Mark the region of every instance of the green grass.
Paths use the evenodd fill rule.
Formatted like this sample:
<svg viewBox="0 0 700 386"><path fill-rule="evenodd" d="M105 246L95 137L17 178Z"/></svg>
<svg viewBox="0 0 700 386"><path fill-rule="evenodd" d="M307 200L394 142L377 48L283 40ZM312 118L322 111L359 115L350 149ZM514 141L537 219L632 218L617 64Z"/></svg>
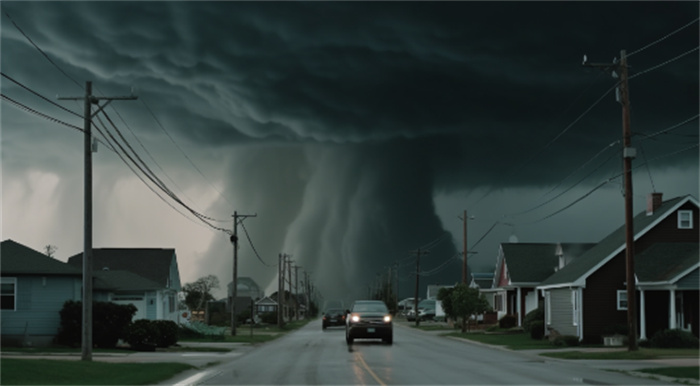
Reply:
<svg viewBox="0 0 700 386"><path fill-rule="evenodd" d="M572 351L564 351L544 353L539 354L543 356L565 359L606 360L643 360L665 358L690 357L698 358L699 354L697 349L664 349L642 348L636 351L619 350L613 351L586 352L576 351L576 347L569 347Z"/></svg>
<svg viewBox="0 0 700 386"><path fill-rule="evenodd" d="M522 333L500 334L470 333L453 332L442 335L447 336L462 338L487 344L504 346L513 350L540 349L555 349L556 347L546 340L533 340L528 334Z"/></svg>
<svg viewBox="0 0 700 386"><path fill-rule="evenodd" d="M670 377L679 378L700 379L700 366L688 366L686 367L670 367L647 369L642 369L637 371L652 374L666 376Z"/></svg>
<svg viewBox="0 0 700 386"><path fill-rule="evenodd" d="M417 327L413 324L410 324L411 327L426 331L453 331L456 329L455 328L444 325L432 324L434 325L428 324L422 324Z"/></svg>
<svg viewBox="0 0 700 386"><path fill-rule="evenodd" d="M2 383L8 385L46 385L48 379L52 385L144 385L155 384L171 378L180 372L194 368L190 365L177 363L114 363L37 359L20 359L4 358L0 363L0 371L2 375Z"/></svg>

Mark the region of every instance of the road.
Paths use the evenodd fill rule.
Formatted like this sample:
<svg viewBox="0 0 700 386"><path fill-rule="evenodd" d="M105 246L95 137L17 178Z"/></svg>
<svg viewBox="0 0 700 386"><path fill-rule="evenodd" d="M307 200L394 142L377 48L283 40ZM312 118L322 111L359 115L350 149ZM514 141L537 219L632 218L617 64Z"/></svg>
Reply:
<svg viewBox="0 0 700 386"><path fill-rule="evenodd" d="M352 346L345 344L343 327L322 330L319 323L312 322L301 329L276 340L247 351L241 355L231 357L221 364L186 379L174 380L176 384L229 385L239 384L260 385L508 385L613 385L666 384L654 380L634 377L597 368L586 361L569 361L544 358L531 353L512 351L440 337L400 325L395 326L393 345L385 345L380 342L356 340Z"/></svg>

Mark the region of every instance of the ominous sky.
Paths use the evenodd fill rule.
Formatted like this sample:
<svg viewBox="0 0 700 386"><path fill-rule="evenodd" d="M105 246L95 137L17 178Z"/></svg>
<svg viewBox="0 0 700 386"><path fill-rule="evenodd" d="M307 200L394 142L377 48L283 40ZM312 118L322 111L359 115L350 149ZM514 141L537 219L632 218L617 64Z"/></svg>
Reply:
<svg viewBox="0 0 700 386"><path fill-rule="evenodd" d="M421 284L453 284L461 279L462 212L468 210L469 267L474 272L492 272L500 242L596 242L624 223L621 169L622 108L615 98L616 79L610 72L581 65L584 53L592 63L612 63L626 49L629 61L632 143L638 152L633 164L635 213L644 209L648 192L662 192L665 198L698 193L698 2L283 2L1 2L2 236L40 250L55 244L60 261L83 250L83 134L71 125L83 128L83 102L56 98L83 96L85 81L92 81L94 96L138 95L138 101L114 101L95 117L96 136L102 140L94 157L94 247L176 247L183 284L213 273L224 285L232 280L232 249L226 229L232 229L232 213L255 214L240 226L239 275L253 277L269 294L276 290L277 255L286 252L310 277L325 299L362 297L391 266L399 266L400 298L413 296L416 264L412 250L428 248L431 253L421 258ZM107 145L111 136L127 144L179 203L118 156L132 150ZM212 219L203 223L190 210Z"/></svg>

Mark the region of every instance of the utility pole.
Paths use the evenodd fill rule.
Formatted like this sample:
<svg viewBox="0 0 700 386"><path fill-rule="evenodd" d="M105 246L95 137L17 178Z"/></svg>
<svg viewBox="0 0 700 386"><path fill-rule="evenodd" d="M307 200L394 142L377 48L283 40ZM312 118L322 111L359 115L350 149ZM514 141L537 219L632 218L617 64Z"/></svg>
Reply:
<svg viewBox="0 0 700 386"><path fill-rule="evenodd" d="M462 283L467 285L467 266L468 268L467 261L468 256L467 247L467 212L468 211L464 210L463 217L463 255L462 278Z"/></svg>
<svg viewBox="0 0 700 386"><path fill-rule="evenodd" d="M295 276L295 287L294 285L295 291L295 298L294 296L295 302L295 310L296 320L299 320L299 302L298 291L298 269L302 267L296 265L294 266Z"/></svg>
<svg viewBox="0 0 700 386"><path fill-rule="evenodd" d="M632 181L632 161L636 156L636 149L631 146L630 110L628 78L628 67L626 50L621 50L619 63L616 59L613 63L588 63L585 55L583 66L603 68L612 72L614 78L619 76L620 80L618 85L617 94L618 101L622 106L623 161L625 221L626 265L626 280L628 332L628 351L638 351L635 275L634 264L633 186Z"/></svg>
<svg viewBox="0 0 700 386"><path fill-rule="evenodd" d="M238 256L238 246L237 225L248 217L255 217L258 215L240 215L234 210L233 219L233 233L230 238L233 248L233 273L231 307L231 335L236 337L236 309L237 287L237 278L238 274L237 270Z"/></svg>
<svg viewBox="0 0 700 386"><path fill-rule="evenodd" d="M423 250L422 252L420 248L414 251L411 251L411 253L415 253L417 257L416 266L415 290L414 300L415 324L418 327L420 323L420 318L418 312L418 306L419 286L420 264L420 258L421 254L428 254L431 252L428 250Z"/></svg>
<svg viewBox="0 0 700 386"><path fill-rule="evenodd" d="M92 331L93 283L92 272L93 268L92 233L92 162L93 142L91 126L92 118L104 109L112 100L135 100L137 96L117 97L97 97L92 95L92 81L86 81L85 90L85 95L81 97L60 97L59 100L84 100L84 246L82 268L83 272L82 315L82 340L81 344L82 350L81 357L82 361L92 361ZM93 114L91 110L92 103L99 107ZM107 102L100 106L99 100L106 100Z"/></svg>
<svg viewBox="0 0 700 386"><path fill-rule="evenodd" d="M283 289L283 285L284 277L283 279L284 271L284 256L281 252L278 258L278 291L277 300L278 304L277 315L277 324L280 329L283 325L282 310L283 294L282 296Z"/></svg>

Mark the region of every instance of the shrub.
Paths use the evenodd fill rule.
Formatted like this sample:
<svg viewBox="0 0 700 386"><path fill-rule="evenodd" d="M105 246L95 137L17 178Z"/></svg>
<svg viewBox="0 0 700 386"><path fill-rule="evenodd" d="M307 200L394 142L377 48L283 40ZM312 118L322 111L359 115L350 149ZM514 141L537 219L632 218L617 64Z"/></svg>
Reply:
<svg viewBox="0 0 700 386"><path fill-rule="evenodd" d="M554 339L552 343L556 346L565 346L570 347L579 346L580 344L579 338L577 336L567 335L562 335L564 336L559 336Z"/></svg>
<svg viewBox="0 0 700 386"><path fill-rule="evenodd" d="M152 321L144 319L134 321L127 329L125 335L125 340L132 348L137 349L147 346L156 346L158 339L158 329Z"/></svg>
<svg viewBox="0 0 700 386"><path fill-rule="evenodd" d="M666 330L659 331L650 339L650 346L654 348L699 348L699 340L692 333L676 329L668 329Z"/></svg>
<svg viewBox="0 0 700 386"><path fill-rule="evenodd" d="M277 324L277 319L278 317L277 312L267 312L260 315L261 322L267 324Z"/></svg>
<svg viewBox="0 0 700 386"><path fill-rule="evenodd" d="M539 320L535 320L530 322L529 327L530 337L535 340L542 340L544 337L544 322Z"/></svg>
<svg viewBox="0 0 700 386"><path fill-rule="evenodd" d="M124 337L124 331L130 322L137 309L132 304L124 305L120 305L109 302L93 302L93 333L92 338L95 345L102 348L111 348L115 347L119 339ZM82 302L78 301L66 301L59 313L61 319L59 331L56 337L56 343L69 346L76 347L81 345L82 337Z"/></svg>
<svg viewBox="0 0 700 386"><path fill-rule="evenodd" d="M156 342L157 347L166 348L176 344L178 340L178 335L179 331L178 326L175 322L167 320L157 320L153 322L158 331Z"/></svg>
<svg viewBox="0 0 700 386"><path fill-rule="evenodd" d="M515 327L517 324L517 320L515 316L513 315L506 315L500 319L499 322L499 327L503 329L507 329Z"/></svg>
<svg viewBox="0 0 700 386"><path fill-rule="evenodd" d="M533 322L542 322L542 326L536 327L543 329L544 323L544 310L542 307L538 307L538 308L526 314L525 318L523 320L523 327L525 331L531 332Z"/></svg>
<svg viewBox="0 0 700 386"><path fill-rule="evenodd" d="M616 324L614 325L609 325L603 328L602 333L604 336L617 335L622 335L627 336L629 331L628 325L624 324Z"/></svg>

